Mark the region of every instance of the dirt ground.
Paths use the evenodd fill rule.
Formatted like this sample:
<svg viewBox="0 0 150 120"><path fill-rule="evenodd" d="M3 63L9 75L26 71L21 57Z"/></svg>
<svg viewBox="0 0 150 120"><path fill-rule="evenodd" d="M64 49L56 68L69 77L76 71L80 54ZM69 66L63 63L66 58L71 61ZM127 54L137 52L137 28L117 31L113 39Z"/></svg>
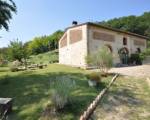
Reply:
<svg viewBox="0 0 150 120"><path fill-rule="evenodd" d="M142 66L138 66L126 67L117 68L113 68L108 72L111 73L118 73L122 75L132 76L137 77L150 77L150 65L140 65Z"/></svg>
<svg viewBox="0 0 150 120"><path fill-rule="evenodd" d="M142 66L125 67L117 68L113 68L108 72L111 73L118 73L124 76L120 76L111 87L106 95L97 107L92 117L92 120L150 120L150 65L140 65Z"/></svg>
<svg viewBox="0 0 150 120"><path fill-rule="evenodd" d="M108 92L104 97L100 103L97 107L92 117L93 117L93 120L150 120L150 88L147 84L145 80L146 79L140 79L129 77L119 77L115 82Z"/></svg>

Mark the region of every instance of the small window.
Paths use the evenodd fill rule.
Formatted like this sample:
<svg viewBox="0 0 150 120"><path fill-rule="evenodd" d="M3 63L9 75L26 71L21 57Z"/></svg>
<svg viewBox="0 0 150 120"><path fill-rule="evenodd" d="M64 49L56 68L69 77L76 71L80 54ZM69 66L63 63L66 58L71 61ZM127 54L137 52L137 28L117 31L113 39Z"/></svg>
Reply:
<svg viewBox="0 0 150 120"><path fill-rule="evenodd" d="M137 48L137 53L141 53L141 49L139 48Z"/></svg>
<svg viewBox="0 0 150 120"><path fill-rule="evenodd" d="M127 38L125 37L123 37L123 45L127 45Z"/></svg>

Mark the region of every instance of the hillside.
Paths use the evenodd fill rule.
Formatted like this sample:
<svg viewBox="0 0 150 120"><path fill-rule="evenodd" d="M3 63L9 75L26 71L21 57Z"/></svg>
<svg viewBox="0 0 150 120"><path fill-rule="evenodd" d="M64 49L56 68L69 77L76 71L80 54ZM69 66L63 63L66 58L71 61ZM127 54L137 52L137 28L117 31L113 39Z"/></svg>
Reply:
<svg viewBox="0 0 150 120"><path fill-rule="evenodd" d="M134 15L128 16L117 18L116 18L106 21L99 22L99 24L100 24L114 28L123 30L128 31L142 35L148 36L150 39L150 12L146 12L140 16L136 16Z"/></svg>
<svg viewBox="0 0 150 120"><path fill-rule="evenodd" d="M29 62L30 61L32 63L33 63L37 64L42 63L46 64L56 62L58 61L58 50L53 50L55 51L50 51L45 53L37 54L39 55L34 55L30 56Z"/></svg>

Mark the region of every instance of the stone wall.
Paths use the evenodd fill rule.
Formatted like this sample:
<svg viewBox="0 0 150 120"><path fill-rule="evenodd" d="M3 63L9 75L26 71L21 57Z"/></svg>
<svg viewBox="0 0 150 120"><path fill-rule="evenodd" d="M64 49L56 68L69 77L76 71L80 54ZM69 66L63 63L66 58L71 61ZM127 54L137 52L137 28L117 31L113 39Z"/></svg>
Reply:
<svg viewBox="0 0 150 120"><path fill-rule="evenodd" d="M119 63L120 63L120 60L118 52L120 49L125 47L128 50L129 54L129 55L136 52L138 47L139 49L140 47L141 51L145 50L146 46L146 40L141 38L132 36L127 34L121 33L115 31L109 30L106 29L93 26L88 26L88 30L89 36L88 35L89 46L88 44L89 52L90 54L96 51L100 48L104 46L111 46L113 55L113 60L114 64ZM127 45L123 45L123 40L124 36L127 40Z"/></svg>
<svg viewBox="0 0 150 120"><path fill-rule="evenodd" d="M86 67L86 63L85 58L87 55L87 26L85 25L83 26L81 26L73 28L68 29L66 33L67 35L67 46L63 47L64 48L59 47L59 62L60 64L64 64L72 66L82 67ZM59 44L61 44L61 40L60 39Z"/></svg>
<svg viewBox="0 0 150 120"><path fill-rule="evenodd" d="M136 52L138 47L139 49L140 47L141 51L145 50L146 46L146 40L139 37L132 36L127 34L114 31L98 27L97 27L90 25L85 25L87 24L79 26L70 28L69 28L60 40L59 43L59 63L73 66L82 67L88 67L88 65L86 63L85 56L86 58L87 54L90 54L96 51L100 48L104 46L109 46L111 49L113 56L113 60L114 64L120 63L120 60L118 52L121 48L125 48L128 50L129 54L129 55ZM127 40L127 45L123 45L123 38L126 38Z"/></svg>
<svg viewBox="0 0 150 120"><path fill-rule="evenodd" d="M67 34L65 34L62 39L61 38L60 45L59 44L60 48L67 46Z"/></svg>
<svg viewBox="0 0 150 120"><path fill-rule="evenodd" d="M82 40L82 36L83 34L82 29L78 29L76 30L70 30L70 33L69 44L72 44Z"/></svg>

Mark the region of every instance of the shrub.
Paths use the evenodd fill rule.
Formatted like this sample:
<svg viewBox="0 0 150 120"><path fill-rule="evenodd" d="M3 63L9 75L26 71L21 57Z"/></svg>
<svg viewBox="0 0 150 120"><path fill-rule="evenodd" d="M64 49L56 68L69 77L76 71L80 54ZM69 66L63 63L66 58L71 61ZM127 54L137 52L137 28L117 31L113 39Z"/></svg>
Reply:
<svg viewBox="0 0 150 120"><path fill-rule="evenodd" d="M113 63L113 59L112 54L107 47L103 47L96 52L92 54L87 56L86 59L87 63L92 66L97 67L100 71L100 73L107 73L110 68L111 68Z"/></svg>
<svg viewBox="0 0 150 120"><path fill-rule="evenodd" d="M51 84L52 89L51 100L53 107L54 105L55 110L59 110L64 108L64 106L71 102L71 93L73 90L75 86L75 82L72 80L67 76L63 76L63 77L60 78L62 79L57 79L52 81Z"/></svg>
<svg viewBox="0 0 150 120"><path fill-rule="evenodd" d="M136 53L135 54L131 54L130 59L130 63L138 65L141 65L142 63L142 57L141 59L140 54Z"/></svg>
<svg viewBox="0 0 150 120"><path fill-rule="evenodd" d="M150 48L148 48L145 50L141 53L140 52L140 56L141 60L143 60L148 56L150 56Z"/></svg>
<svg viewBox="0 0 150 120"><path fill-rule="evenodd" d="M98 82L96 83L99 83L101 79L101 75L100 74L96 72L94 72L90 73L87 77L88 77L88 79Z"/></svg>
<svg viewBox="0 0 150 120"><path fill-rule="evenodd" d="M0 60L0 67L7 67L8 65L8 61L6 60Z"/></svg>

